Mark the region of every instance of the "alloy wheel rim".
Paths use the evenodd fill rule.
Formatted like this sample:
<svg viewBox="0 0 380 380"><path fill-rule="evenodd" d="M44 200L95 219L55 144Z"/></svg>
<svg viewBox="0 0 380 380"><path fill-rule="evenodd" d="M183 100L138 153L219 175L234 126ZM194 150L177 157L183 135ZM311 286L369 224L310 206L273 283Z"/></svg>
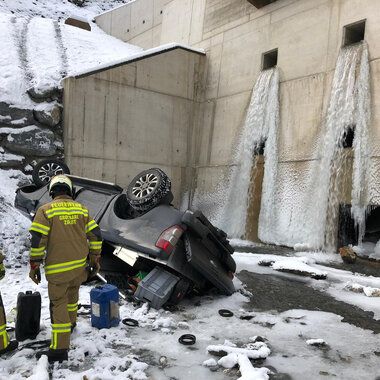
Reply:
<svg viewBox="0 0 380 380"><path fill-rule="evenodd" d="M47 163L40 168L38 172L38 175L41 181L45 183L48 183L51 179L57 175L63 174L63 170L61 166L57 164L53 163Z"/></svg>
<svg viewBox="0 0 380 380"><path fill-rule="evenodd" d="M137 198L143 198L149 195L154 191L157 186L158 182L158 178L155 174L151 173L149 173L145 175L140 177L136 182L132 189L132 194Z"/></svg>

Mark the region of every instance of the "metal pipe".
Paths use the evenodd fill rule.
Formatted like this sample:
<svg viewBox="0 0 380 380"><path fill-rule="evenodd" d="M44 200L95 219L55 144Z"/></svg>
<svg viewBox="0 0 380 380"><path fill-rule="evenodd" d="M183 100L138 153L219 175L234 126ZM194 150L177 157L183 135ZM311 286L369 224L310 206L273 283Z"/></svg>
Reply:
<svg viewBox="0 0 380 380"><path fill-rule="evenodd" d="M96 277L100 279L103 282L107 284L108 283L106 279L101 275L98 272L96 276ZM124 300L126 300L127 297L119 291L119 293L118 291L120 297Z"/></svg>

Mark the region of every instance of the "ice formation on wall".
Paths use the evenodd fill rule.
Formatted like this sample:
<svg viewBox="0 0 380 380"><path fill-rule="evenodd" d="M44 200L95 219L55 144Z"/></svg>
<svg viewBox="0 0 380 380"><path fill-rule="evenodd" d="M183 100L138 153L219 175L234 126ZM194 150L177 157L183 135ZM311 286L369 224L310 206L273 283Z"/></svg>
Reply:
<svg viewBox="0 0 380 380"><path fill-rule="evenodd" d="M338 218L339 204L342 200L341 194L352 185L351 201L352 207L352 216L359 228L359 235L364 233L366 207L368 203L368 193L365 188L369 180L368 176L369 164L368 127L370 120L369 66L367 44L364 42L342 48L336 64L328 108L325 117L318 151L319 156L317 161L310 161L298 166L282 164L276 172L277 190L273 199L274 203L271 214L261 212L259 220L259 238L264 242L295 247L301 245L311 249L334 248ZM353 152L343 148L343 142L350 129L354 129ZM350 171L350 157L353 157L352 178L348 175ZM265 165L265 177L270 167ZM265 180L263 186L263 195L265 195Z"/></svg>
<svg viewBox="0 0 380 380"><path fill-rule="evenodd" d="M321 149L322 154L317 174L318 182L317 201L318 206L314 226L316 235L314 240L320 244L330 246L334 238L328 234L333 230L331 223L336 221L339 203L338 194L340 174L349 153L342 149L344 139L350 128L354 130L353 150L352 186L351 201L352 207L351 212L354 220L359 228L359 239L364 234L366 209L369 202L366 187L369 180L368 175L369 163L368 129L370 121L370 96L368 50L366 42L343 47L339 55L334 75L329 105L326 117L325 132Z"/></svg>
<svg viewBox="0 0 380 380"><path fill-rule="evenodd" d="M217 198L222 206L217 210L212 210L212 221L225 230L230 237L243 238L246 231L247 210L254 187L255 178L251 177L257 164L258 158L257 151L261 143L265 141L264 160L264 175L262 189L258 236L263 242L294 247L299 246L312 249L330 248L335 241L336 226L339 207L340 195L344 188L351 187L352 216L359 228L359 235L364 234L366 209L369 202L366 186L369 181L369 148L368 128L370 121L370 96L368 50L366 42L342 47L336 64L329 103L319 141L317 160L306 161L301 165L295 165L291 162L278 165L278 151L277 140L279 125L279 73L277 68L262 71L254 87L246 118L235 153L234 162L228 182L228 191L222 194L220 189L211 196ZM352 151L343 148L343 142L350 129L354 130L353 146ZM352 177L348 176L352 159Z"/></svg>
<svg viewBox="0 0 380 380"><path fill-rule="evenodd" d="M252 169L256 167L258 158L257 151L265 141L264 155L265 159L265 172L263 182L262 206L263 224L270 223L270 219L273 214L276 170L277 166L277 135L279 115L278 97L279 83L279 73L277 68L262 71L257 80L253 90L245 122L241 132L233 161L234 163L228 183L228 191L216 222L232 237L242 238L245 234L247 211L250 198L249 193L250 186L254 184L254 178L251 178Z"/></svg>

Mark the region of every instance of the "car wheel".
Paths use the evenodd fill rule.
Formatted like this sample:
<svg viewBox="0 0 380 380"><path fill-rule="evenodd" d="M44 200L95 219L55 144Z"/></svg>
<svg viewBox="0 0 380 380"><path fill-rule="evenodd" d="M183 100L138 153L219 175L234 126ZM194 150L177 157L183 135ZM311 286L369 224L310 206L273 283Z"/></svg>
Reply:
<svg viewBox="0 0 380 380"><path fill-rule="evenodd" d="M139 211L148 211L164 200L170 192L171 186L171 182L167 175L160 169L156 168L151 168L140 173L133 179L127 189L127 197L130 204L133 208Z"/></svg>
<svg viewBox="0 0 380 380"><path fill-rule="evenodd" d="M66 164L59 160L53 159L47 159L38 163L34 168L32 174L33 181L36 185L40 187L48 184L53 177L60 174L70 174L70 170Z"/></svg>

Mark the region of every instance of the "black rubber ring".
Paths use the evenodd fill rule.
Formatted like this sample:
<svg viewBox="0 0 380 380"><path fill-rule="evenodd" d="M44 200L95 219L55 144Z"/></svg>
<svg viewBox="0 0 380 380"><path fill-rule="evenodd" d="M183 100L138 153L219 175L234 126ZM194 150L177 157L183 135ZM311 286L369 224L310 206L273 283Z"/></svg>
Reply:
<svg viewBox="0 0 380 380"><path fill-rule="evenodd" d="M91 305L89 304L78 304L78 309L84 308L85 309L90 309L91 307Z"/></svg>
<svg viewBox="0 0 380 380"><path fill-rule="evenodd" d="M123 324L128 326L131 327L135 327L139 326L139 322L137 320L129 318L126 318L122 320L122 322Z"/></svg>
<svg viewBox="0 0 380 380"><path fill-rule="evenodd" d="M234 315L233 312L229 311L231 310L225 309L221 309L218 311L221 316L224 317L232 317Z"/></svg>
<svg viewBox="0 0 380 380"><path fill-rule="evenodd" d="M77 314L78 315L82 316L91 315L91 310L86 310L84 311L78 311Z"/></svg>
<svg viewBox="0 0 380 380"><path fill-rule="evenodd" d="M19 350L21 350L25 348L36 349L48 348L50 346L51 340L49 339L50 340L33 341L35 342L28 343L18 347Z"/></svg>
<svg viewBox="0 0 380 380"><path fill-rule="evenodd" d="M180 336L178 340L181 344L186 345L191 345L195 344L196 340L196 339L195 335L189 334L185 334L181 336Z"/></svg>

